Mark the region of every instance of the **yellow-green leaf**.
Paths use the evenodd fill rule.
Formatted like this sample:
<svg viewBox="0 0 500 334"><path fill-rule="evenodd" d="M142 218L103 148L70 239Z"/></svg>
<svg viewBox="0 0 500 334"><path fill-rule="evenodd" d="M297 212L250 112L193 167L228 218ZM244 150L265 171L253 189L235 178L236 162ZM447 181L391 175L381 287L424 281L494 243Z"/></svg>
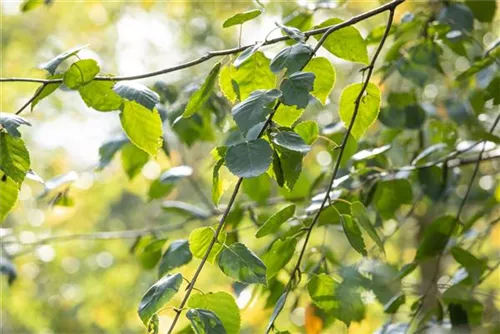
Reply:
<svg viewBox="0 0 500 334"><path fill-rule="evenodd" d="M314 87L310 94L317 98L325 106L327 99L333 88L336 81L336 73L334 68L328 59L321 57L317 57L310 60L303 70L305 72L312 72L315 76Z"/></svg>

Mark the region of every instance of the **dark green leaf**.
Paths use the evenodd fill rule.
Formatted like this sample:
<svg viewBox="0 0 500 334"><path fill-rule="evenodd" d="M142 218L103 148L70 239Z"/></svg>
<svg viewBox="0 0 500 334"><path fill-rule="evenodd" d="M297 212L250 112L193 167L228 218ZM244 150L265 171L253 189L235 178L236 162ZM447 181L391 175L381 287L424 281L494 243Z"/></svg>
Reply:
<svg viewBox="0 0 500 334"><path fill-rule="evenodd" d="M366 44L358 30L352 26L345 27L330 34L325 41L323 47L336 56L343 59L364 64L369 64L368 54ZM313 29L316 29L339 24L343 22L341 19L333 18L323 22ZM315 35L314 37L318 40L323 36Z"/></svg>
<svg viewBox="0 0 500 334"><path fill-rule="evenodd" d="M377 182L375 193L373 198L373 202L379 214L385 219L392 218L399 207L404 204L410 204L413 197L411 184L406 179L395 179L391 180L386 180Z"/></svg>
<svg viewBox="0 0 500 334"><path fill-rule="evenodd" d="M273 152L268 142L262 139L256 139L249 141L243 142L229 147L227 151L225 164L232 173L240 177L249 178L258 176L266 172L270 165L272 160Z"/></svg>
<svg viewBox="0 0 500 334"><path fill-rule="evenodd" d="M455 260L463 266L467 271L473 283L477 284L481 278L483 274L488 268L486 261L477 258L469 252L457 246L456 246L451 249L451 252Z"/></svg>
<svg viewBox="0 0 500 334"><path fill-rule="evenodd" d="M0 113L0 130L5 129L9 135L16 137L21 137L21 134L18 129L21 125L24 125L31 126L31 124L23 118L14 114Z"/></svg>
<svg viewBox="0 0 500 334"><path fill-rule="evenodd" d="M125 144L130 141L124 136L120 136L107 142L102 145L99 149L99 155L100 157L98 169L102 169L106 167L112 160L114 156Z"/></svg>
<svg viewBox="0 0 500 334"><path fill-rule="evenodd" d="M232 26L242 24L257 17L263 13L263 9L254 9L249 11L238 13L227 19L223 24L223 28L231 27Z"/></svg>
<svg viewBox="0 0 500 334"><path fill-rule="evenodd" d="M276 23L279 28L280 28L282 32L292 39L298 42L303 42L305 41L305 37L304 33L297 28L295 27L291 27L277 23Z"/></svg>
<svg viewBox="0 0 500 334"><path fill-rule="evenodd" d="M273 110L268 106L274 102L277 98L281 96L281 91L274 89L270 90L258 90L254 92L245 100L233 107L232 114L235 121L245 137L252 128L260 124L266 120L266 116Z"/></svg>
<svg viewBox="0 0 500 334"><path fill-rule="evenodd" d="M453 236L454 231L456 228L456 219L451 216L443 216L433 221L430 225L425 228L422 240L417 250L415 260L422 260L439 255L444 249L449 241L449 237Z"/></svg>
<svg viewBox="0 0 500 334"><path fill-rule="evenodd" d="M481 22L492 22L495 16L497 6L495 0L466 0L465 3L473 13L476 19Z"/></svg>
<svg viewBox="0 0 500 334"><path fill-rule="evenodd" d="M302 43L297 43L280 51L272 60L270 64L270 68L273 73L277 73L286 68L287 68L287 75L290 75L301 70L307 63L311 56L312 48L308 44Z"/></svg>
<svg viewBox="0 0 500 334"><path fill-rule="evenodd" d="M210 97L212 93L214 87L220 70L221 64L217 63L211 71L200 88L195 92L191 96L182 116L186 118L191 116L200 110Z"/></svg>
<svg viewBox="0 0 500 334"><path fill-rule="evenodd" d="M220 254L218 260L219 267L227 276L240 282L249 284L258 283L266 285L266 267L260 259L242 243L235 243L225 248Z"/></svg>
<svg viewBox="0 0 500 334"><path fill-rule="evenodd" d="M77 89L81 86L86 84L93 80L100 70L100 68L95 60L91 59L84 59L76 62L72 64L68 70L64 73L63 81L66 86L71 89Z"/></svg>
<svg viewBox="0 0 500 334"><path fill-rule="evenodd" d="M0 273L7 276L8 280L8 284L10 285L14 282L17 277L17 272L15 267L13 263L7 258L3 256L0 256Z"/></svg>
<svg viewBox="0 0 500 334"><path fill-rule="evenodd" d="M360 230L358 226L354 221L351 216L347 215L342 215L341 220L344 232L349 242L354 249L363 256L367 256L367 252L366 250L364 241Z"/></svg>
<svg viewBox="0 0 500 334"><path fill-rule="evenodd" d="M62 62L72 56L76 55L81 49L85 48L85 46L81 46L67 51L60 54L48 62L44 64L41 65L41 68L46 70L52 75L54 75L57 68Z"/></svg>
<svg viewBox="0 0 500 334"><path fill-rule="evenodd" d="M292 204L292 205L287 206L276 213L269 218L258 230L255 235L258 239L272 233L276 232L282 224L292 217L295 213L296 205Z"/></svg>
<svg viewBox="0 0 500 334"><path fill-rule="evenodd" d="M298 241L294 238L287 238L284 240L278 239L274 241L270 248L263 257L264 263L267 269L266 274L268 280L275 276L282 268L284 268L293 256Z"/></svg>
<svg viewBox="0 0 500 334"><path fill-rule="evenodd" d="M156 104L159 103L159 95L144 85L133 82L119 82L113 86L113 90L120 96L130 101L134 101L146 108L150 110L154 109Z"/></svg>
<svg viewBox="0 0 500 334"><path fill-rule="evenodd" d="M193 329L196 334L227 334L221 321L214 312L208 310L198 309L191 309L186 313L186 317L191 321L191 325Z"/></svg>
<svg viewBox="0 0 500 334"><path fill-rule="evenodd" d="M442 7L442 8L438 15L438 20L441 22L450 26L452 30L471 32L473 30L474 20L473 14L469 8L463 4L459 3L454 3Z"/></svg>
<svg viewBox="0 0 500 334"><path fill-rule="evenodd" d="M152 286L148 290L143 296L139 306L138 312L141 319L146 326L147 326L151 318L171 300L173 296L177 293L182 282L182 275L178 273L173 275L167 275L160 279Z"/></svg>
<svg viewBox="0 0 500 334"><path fill-rule="evenodd" d="M290 106L294 105L298 108L303 108L307 107L309 100L310 93L313 89L315 79L315 75L313 73L305 72L297 72L284 79L280 86L280 88L283 93L282 100L284 104Z"/></svg>
<svg viewBox="0 0 500 334"><path fill-rule="evenodd" d="M190 308L202 309L211 311L216 314L221 321L227 333L228 334L240 334L240 311L233 297L229 294L225 292L217 292L215 293L197 294L190 297L188 304Z"/></svg>
<svg viewBox="0 0 500 334"><path fill-rule="evenodd" d="M406 299L405 294L401 292L400 292L390 299L384 306L384 312L387 313L392 314L396 313L400 306L404 304Z"/></svg>
<svg viewBox="0 0 500 334"><path fill-rule="evenodd" d="M274 144L294 152L298 152L303 154L307 154L310 151L311 147L305 143L301 136L296 133L292 131L283 131L279 130L271 134L271 140Z"/></svg>
<svg viewBox="0 0 500 334"><path fill-rule="evenodd" d="M140 149L134 145L127 143L121 150L121 156L122 166L130 180L133 179L141 170L144 165L148 162L149 158L148 154Z"/></svg>
<svg viewBox="0 0 500 334"><path fill-rule="evenodd" d="M364 205L360 202L352 202L351 205L351 210L352 216L356 221L367 233L373 241L374 241L385 255L385 251L383 243L374 227L369 218L368 213Z"/></svg>
<svg viewBox="0 0 500 334"><path fill-rule="evenodd" d="M165 252L162 257L158 268L159 272L159 277L163 276L170 271L175 268L180 267L190 262L192 258L191 252L189 248L189 244L188 240L176 240L171 243Z"/></svg>

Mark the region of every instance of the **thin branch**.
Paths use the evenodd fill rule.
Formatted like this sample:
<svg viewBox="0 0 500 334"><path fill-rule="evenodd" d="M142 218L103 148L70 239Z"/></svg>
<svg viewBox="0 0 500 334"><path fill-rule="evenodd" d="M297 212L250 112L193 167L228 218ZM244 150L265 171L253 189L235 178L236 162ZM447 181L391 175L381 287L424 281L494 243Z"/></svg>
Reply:
<svg viewBox="0 0 500 334"><path fill-rule="evenodd" d="M174 66L165 68L157 71L131 76L119 76L115 77L105 76L99 76L93 79L95 80L100 81L116 81L135 80L147 78L169 73L177 71L191 67L207 61L212 58L229 55L236 54L254 46L255 43L247 45L218 51L210 51L203 56L193 60ZM336 25L310 30L303 33L307 37L315 35L323 34L333 28L332 32L352 25L371 17L395 7L395 6L405 0L395 0L391 2L367 12L353 17L350 19ZM0 82L27 82L47 84L50 83L62 83L62 79L47 79L25 78L0 78ZM267 40L263 44L263 46L270 45L285 41L291 39L289 36L283 36Z"/></svg>
<svg viewBox="0 0 500 334"><path fill-rule="evenodd" d="M43 83L35 92L33 96L14 114L18 115L32 103L42 92L44 88L48 85L47 83Z"/></svg>
<svg viewBox="0 0 500 334"><path fill-rule="evenodd" d="M461 202L453 223L447 235L447 244L451 238L458 224L460 224L460 217L469 197L470 193L476 177L479 170L480 162L482 160L486 147L486 140L483 140L483 145L481 150L476 161L473 173L469 181L465 195ZM446 252L446 247L441 250L438 256L435 269L434 274L424 294L423 293L422 301L412 317L409 322L407 329L409 330L424 306L425 299L427 298L432 287L434 282L436 282L439 273L439 269L442 259ZM493 133L497 125L500 120L500 112L494 122L489 132L489 133Z"/></svg>
<svg viewBox="0 0 500 334"><path fill-rule="evenodd" d="M281 308L275 310L273 319L276 319L281 312L294 282L296 275L300 275L300 267L313 229L317 222L322 211L325 207L328 201L330 192L332 191L334 181L338 172L343 154L347 145L347 142L353 127L360 107L361 101L367 89L377 59L382 49L389 34L392 24L394 16L394 9L405 0L399 1L391 2L392 6L388 8L389 12L389 16L384 34L372 59L366 70L368 70L366 78L358 96L357 97L354 103L355 105L353 114L346 132L341 143L339 152L329 184L329 188L326 192L320 207L313 219L312 223L307 229L306 236L296 264L290 276L291 276L285 288L284 299L281 304ZM274 325L274 320L272 320L268 326L266 332L266 334L270 332ZM323 35L322 41L327 34Z"/></svg>

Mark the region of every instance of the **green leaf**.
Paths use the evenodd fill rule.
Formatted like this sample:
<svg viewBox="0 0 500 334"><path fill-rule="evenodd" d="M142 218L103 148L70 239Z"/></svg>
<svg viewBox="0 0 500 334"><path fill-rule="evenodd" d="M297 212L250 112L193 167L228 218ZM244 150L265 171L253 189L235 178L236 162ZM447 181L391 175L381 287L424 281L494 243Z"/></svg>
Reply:
<svg viewBox="0 0 500 334"><path fill-rule="evenodd" d="M457 284L448 288L442 295L443 301L450 305L461 306L462 312L466 311L467 322L472 325L481 325L482 316L484 311L484 307L482 302L476 300L470 292L470 288L461 284ZM452 317L456 319L453 320L456 321L457 316Z"/></svg>
<svg viewBox="0 0 500 334"><path fill-rule="evenodd" d="M62 62L70 57L75 55L82 49L86 47L87 46L80 46L67 51L60 54L46 63L41 65L41 68L46 70L47 71L52 75L54 75L57 68Z"/></svg>
<svg viewBox="0 0 500 334"><path fill-rule="evenodd" d="M254 45L250 47L249 47L242 52L240 54L235 60L232 64L237 68L253 55L255 53L256 53L263 44L263 42L259 42Z"/></svg>
<svg viewBox="0 0 500 334"><path fill-rule="evenodd" d="M211 213L203 209L198 206L192 205L184 202L178 201L164 201L162 204L162 210L165 212L173 213L184 216L193 217L202 220L208 219L211 215Z"/></svg>
<svg viewBox="0 0 500 334"><path fill-rule="evenodd" d="M400 292L390 299L384 306L384 313L392 314L396 313L400 306L404 304L406 300L406 297L404 293Z"/></svg>
<svg viewBox="0 0 500 334"><path fill-rule="evenodd" d="M17 137L15 137L3 132L0 135L0 168L15 182L20 186L30 168L30 158L29 153L22 139Z"/></svg>
<svg viewBox="0 0 500 334"><path fill-rule="evenodd" d="M474 24L474 19L473 14L469 8L463 4L459 3L454 3L446 6L443 6L441 10L438 15L437 20L442 23L450 26L452 30L456 30L460 31L463 30L467 32L472 32Z"/></svg>
<svg viewBox="0 0 500 334"><path fill-rule="evenodd" d="M270 248L263 257L264 263L267 269L266 272L267 279L269 280L277 274L281 269L285 267L292 257L293 257L297 243L297 240L294 238L287 238L284 240L278 239L274 241Z"/></svg>
<svg viewBox="0 0 500 334"><path fill-rule="evenodd" d="M17 276L17 271L15 266L10 259L7 258L3 256L0 256L0 274L7 276L8 280L8 284L10 285L16 280ZM0 221L4 218L0 216Z"/></svg>
<svg viewBox="0 0 500 334"><path fill-rule="evenodd" d="M337 285L337 282L332 278L326 274L323 273L316 276L313 276L307 284L307 288L309 295L316 306L317 306L323 310L328 311L338 307L338 302L336 301L334 296Z"/></svg>
<svg viewBox="0 0 500 334"><path fill-rule="evenodd" d="M270 64L270 68L273 73L277 73L286 68L287 68L287 75L289 75L302 70L302 69L307 63L312 53L312 48L308 44L300 42L295 44L280 51L272 60Z"/></svg>
<svg viewBox="0 0 500 334"><path fill-rule="evenodd" d="M354 249L363 256L367 256L367 252L365 246L365 244L361 232L358 226L354 221L351 216L347 215L341 215L342 219L341 220L344 232L349 242Z"/></svg>
<svg viewBox="0 0 500 334"><path fill-rule="evenodd" d="M212 200L215 205L219 205L218 204L224 192L224 180L220 178L219 171L220 173L220 168L224 165L225 161L224 159L219 159L214 166L213 170L212 183Z"/></svg>
<svg viewBox="0 0 500 334"><path fill-rule="evenodd" d="M137 103L150 110L154 109L156 104L160 101L158 94L147 87L141 84L133 82L119 82L113 86L113 90L120 96L130 101L134 101Z"/></svg>
<svg viewBox="0 0 500 334"><path fill-rule="evenodd" d="M394 217L396 210L402 205L411 203L413 196L411 185L408 180L402 179L392 179L394 180L380 181L377 184L374 196L373 201L378 213L380 214L382 218L387 219Z"/></svg>
<svg viewBox="0 0 500 334"><path fill-rule="evenodd" d="M148 326L149 322L153 316L167 304L173 297L177 293L182 282L182 275L178 273L173 275L166 275L149 288L142 298L139 307L138 312L141 319L146 326Z"/></svg>
<svg viewBox="0 0 500 334"><path fill-rule="evenodd" d="M61 83L57 82L59 83L52 83L45 85L40 86L37 91L36 94L37 94L36 98L32 101L31 106L31 111L33 111L34 107L43 99L47 97L55 91L61 86ZM49 76L48 79L58 79L62 77L61 75L52 75L54 76Z"/></svg>
<svg viewBox="0 0 500 334"><path fill-rule="evenodd" d="M288 292L289 291L285 291L279 298L277 302L276 303L271 316L265 332L268 333L272 330L272 326L279 315L285 304L287 298Z"/></svg>
<svg viewBox="0 0 500 334"><path fill-rule="evenodd" d="M307 107L309 100L310 93L313 89L313 85L315 80L315 76L313 73L305 72L297 72L284 79L280 86L280 88L283 93L282 100L285 105L294 105L298 108L303 108Z"/></svg>
<svg viewBox="0 0 500 334"><path fill-rule="evenodd" d="M269 105L274 102L277 98L281 96L281 92L276 89L270 90L259 90L255 91L245 100L233 107L232 112L233 117L245 138L252 128L266 121L267 115L271 113L272 109Z"/></svg>
<svg viewBox="0 0 500 334"><path fill-rule="evenodd" d="M191 96L184 111L183 116L185 118L189 117L200 110L210 97L212 93L214 87L220 70L221 64L217 63L210 72L201 87L195 92Z"/></svg>
<svg viewBox="0 0 500 334"><path fill-rule="evenodd" d="M122 166L126 173L129 179L133 179L141 170L144 165L148 162L149 158L148 154L140 149L134 145L130 144L126 144L121 151L121 156Z"/></svg>
<svg viewBox="0 0 500 334"><path fill-rule="evenodd" d="M304 109L299 109L295 106L288 106L281 103L274 115L273 121L282 126L290 127L300 118L304 111Z"/></svg>
<svg viewBox="0 0 500 334"><path fill-rule="evenodd" d="M339 306L331 311L333 316L343 322L348 326L349 326L352 321L358 322L364 319L365 315L365 306L361 297L359 293L355 289L350 286L351 282L344 282L337 287L335 295L335 300L339 302Z"/></svg>
<svg viewBox="0 0 500 334"><path fill-rule="evenodd" d="M119 110L123 102L122 97L116 93L113 89L114 83L110 81L92 81L80 87L78 90L82 99L88 107L92 108L99 111L108 111Z"/></svg>
<svg viewBox="0 0 500 334"><path fill-rule="evenodd" d="M193 169L189 166L182 165L180 166L173 167L163 172L158 179L153 182L150 187L148 195L150 199L155 199L163 197L169 194L173 190L175 185L181 180L192 175Z"/></svg>
<svg viewBox="0 0 500 334"><path fill-rule="evenodd" d="M280 28L283 33L289 37L297 42L304 42L306 38L303 32L299 29L295 27L288 26L280 24L281 23L276 23L276 25Z"/></svg>
<svg viewBox="0 0 500 334"><path fill-rule="evenodd" d="M190 233L189 240L189 247L192 253L195 257L200 259L204 257L214 236L215 230L211 227L202 227L194 230ZM226 239L226 231L221 231L216 242L214 244L207 259L208 262L213 263L221 250Z"/></svg>
<svg viewBox="0 0 500 334"><path fill-rule="evenodd" d="M366 43L358 30L352 26L345 27L330 34L327 38L322 46L337 57L350 61L368 64L369 61ZM341 19L333 18L323 22L313 29L316 29L339 24L343 22ZM315 35L314 37L318 40L323 36Z"/></svg>
<svg viewBox="0 0 500 334"><path fill-rule="evenodd" d="M456 229L456 219L451 216L442 216L433 221L430 225L425 228L421 242L417 250L415 260L422 260L439 255L445 248L449 239L454 233Z"/></svg>
<svg viewBox="0 0 500 334"><path fill-rule="evenodd" d="M1 173L2 175L0 179L0 222L4 221L8 213L12 210L16 203L18 198L19 190L18 186L14 180L5 174Z"/></svg>
<svg viewBox="0 0 500 334"><path fill-rule="evenodd" d="M68 70L64 73L63 81L66 86L71 89L77 89L81 86L88 83L93 80L100 70L100 68L95 60L91 59L84 59L76 62L72 64Z"/></svg>
<svg viewBox="0 0 500 334"><path fill-rule="evenodd" d="M173 269L180 267L188 263L192 260L192 256L191 252L189 248L189 244L188 240L177 240L172 242L162 256L158 269L159 271L159 277L161 277Z"/></svg>
<svg viewBox="0 0 500 334"><path fill-rule="evenodd" d="M221 90L224 95L230 102L234 103L238 99L238 95L235 91L235 89L233 85L237 85L235 81L234 82L231 74L237 70L231 66L226 65L221 69L219 77L219 86Z"/></svg>
<svg viewBox="0 0 500 334"><path fill-rule="evenodd" d="M319 130L318 125L315 121L309 120L308 121L304 121L298 124L294 127L294 131L302 138L307 145L310 145L315 141L319 134Z"/></svg>
<svg viewBox="0 0 500 334"><path fill-rule="evenodd" d="M186 313L186 317L191 321L191 325L193 329L196 334L226 334L226 331L221 321L214 312L208 310L198 309L191 309Z"/></svg>
<svg viewBox="0 0 500 334"><path fill-rule="evenodd" d="M129 140L123 136L118 137L110 140L102 145L99 149L99 157L100 155L99 166L96 168L100 170L110 164L114 156L125 144L129 143Z"/></svg>
<svg viewBox="0 0 500 334"><path fill-rule="evenodd" d="M363 96L360 101L358 112L351 133L353 137L359 140L373 123L377 119L380 108L381 97L379 88L375 84L369 83ZM339 115L346 128L349 126L355 110L355 101L359 94L363 86L363 83L348 85L342 92L339 105Z"/></svg>
<svg viewBox="0 0 500 334"><path fill-rule="evenodd" d="M14 114L0 113L0 130L5 129L9 135L13 136L14 137L21 137L21 134L18 129L21 125L24 125L31 126L31 124L23 118Z"/></svg>
<svg viewBox="0 0 500 334"><path fill-rule="evenodd" d="M473 283L473 284L477 284L483 274L488 268L486 261L477 258L469 252L457 246L456 246L451 249L451 252L455 260L463 266L467 271Z"/></svg>
<svg viewBox="0 0 500 334"><path fill-rule="evenodd" d="M276 78L269 68L270 64L270 60L261 52L257 51L247 60L237 68L231 67L231 78L235 85L231 84L240 101L245 100L253 91L260 89L271 89L275 88L275 84Z"/></svg>
<svg viewBox="0 0 500 334"><path fill-rule="evenodd" d="M219 268L229 277L243 283L251 284L254 283L258 283L266 285L266 267L260 259L242 243L237 242L223 249L219 256L218 261Z"/></svg>
<svg viewBox="0 0 500 334"><path fill-rule="evenodd" d="M283 182L278 182L279 186L283 186L290 191L294 188L295 184L299 178L302 170L302 162L304 155L301 153L289 150L285 148L278 146L276 149L276 154L273 155L273 168L271 176L277 180L277 181L282 179Z"/></svg>
<svg viewBox="0 0 500 334"><path fill-rule="evenodd" d="M125 101L120 116L122 127L132 143L150 155L156 156L157 153L162 144L162 137L163 133L162 128L162 123L159 115L156 110L149 110L138 103L134 101Z"/></svg>
<svg viewBox="0 0 500 334"><path fill-rule="evenodd" d="M263 13L263 9L254 9L249 11L238 13L225 20L223 24L223 28L227 28L236 25L242 24L255 18L259 16Z"/></svg>
<svg viewBox="0 0 500 334"><path fill-rule="evenodd" d="M296 205L292 204L287 206L279 211L273 215L268 219L266 221L257 231L255 235L258 238L260 238L275 232L278 231L279 227L285 222L289 219L293 217L294 213L295 213Z"/></svg>
<svg viewBox="0 0 500 334"><path fill-rule="evenodd" d="M294 152L298 152L303 154L307 154L310 151L311 147L305 143L301 136L296 133L292 131L283 131L279 130L276 132L271 133L271 140L274 144Z"/></svg>
<svg viewBox="0 0 500 334"><path fill-rule="evenodd" d="M254 178L244 179L242 185L244 193L250 197L250 198L257 203L262 204L266 203L268 199L271 192L271 181L268 175L264 174Z"/></svg>
<svg viewBox="0 0 500 334"><path fill-rule="evenodd" d="M383 243L374 227L369 218L368 213L364 205L360 202L353 202L351 205L351 211L352 215L356 221L367 233L373 241L374 241L385 255L385 251Z"/></svg>
<svg viewBox="0 0 500 334"><path fill-rule="evenodd" d="M336 72L329 60L323 57L315 57L309 61L307 65L304 67L303 72L310 72L315 75L314 86L313 90L311 91L311 95L318 99L324 106L335 84L336 80Z"/></svg>
<svg viewBox="0 0 500 334"><path fill-rule="evenodd" d="M188 304L190 308L202 309L211 311L216 314L221 321L225 329L228 334L240 334L240 311L233 297L229 293L223 292L210 293L212 292L204 294L196 294L190 297Z"/></svg>
<svg viewBox="0 0 500 334"><path fill-rule="evenodd" d="M235 175L246 178L256 177L266 172L270 165L272 160L273 152L268 142L262 139L256 139L249 141L243 142L229 147L227 151L225 163L229 170Z"/></svg>
<svg viewBox="0 0 500 334"><path fill-rule="evenodd" d="M22 3L21 10L24 13L34 9L47 2L46 0L26 0Z"/></svg>
<svg viewBox="0 0 500 334"><path fill-rule="evenodd" d="M466 0L465 3L469 8L472 12L474 16L478 21L483 22L492 22L495 16L496 8L497 8L496 1L492 0Z"/></svg>

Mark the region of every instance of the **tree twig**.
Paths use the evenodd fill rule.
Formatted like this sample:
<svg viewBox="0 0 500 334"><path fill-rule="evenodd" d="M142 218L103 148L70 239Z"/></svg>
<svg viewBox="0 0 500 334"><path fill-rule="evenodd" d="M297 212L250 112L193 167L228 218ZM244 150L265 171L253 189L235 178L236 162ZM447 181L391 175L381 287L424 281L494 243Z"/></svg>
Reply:
<svg viewBox="0 0 500 334"><path fill-rule="evenodd" d="M370 80L377 59L389 34L392 24L394 16L394 9L405 0L399 1L391 2L392 6L387 8L389 11L389 16L384 34L374 55L371 62L365 70L368 70L367 75L359 94L354 103L355 107L349 125L341 143L339 152L328 187L320 207L315 215L311 224L307 229L305 239L295 266L291 273L290 278L286 286L283 295L284 300L281 303L281 308L275 310L273 319L269 324L266 331L266 334L270 332L274 325L274 321L281 312L294 282L297 272L300 276L300 268L302 260L305 254L312 231L317 222L322 211L325 207L329 199L329 195L332 190L335 179L339 169L341 160L347 144L347 142L355 122L361 102ZM326 34L322 36L325 38Z"/></svg>

